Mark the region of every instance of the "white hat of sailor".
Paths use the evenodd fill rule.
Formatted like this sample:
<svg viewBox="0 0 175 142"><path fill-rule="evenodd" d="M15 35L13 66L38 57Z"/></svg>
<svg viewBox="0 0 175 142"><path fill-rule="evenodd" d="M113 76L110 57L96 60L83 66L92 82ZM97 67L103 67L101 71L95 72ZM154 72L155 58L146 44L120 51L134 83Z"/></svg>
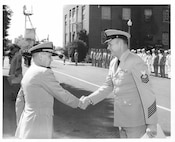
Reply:
<svg viewBox="0 0 175 142"><path fill-rule="evenodd" d="M42 43L32 47L33 48L29 49L29 52L32 54L39 52L45 52L54 53L53 44L52 42L46 42Z"/></svg>
<svg viewBox="0 0 175 142"><path fill-rule="evenodd" d="M112 29L107 29L109 30L105 30L104 33L106 37L104 43L106 43L112 40L112 39L119 38L126 40L127 40L131 37L130 34L124 31Z"/></svg>

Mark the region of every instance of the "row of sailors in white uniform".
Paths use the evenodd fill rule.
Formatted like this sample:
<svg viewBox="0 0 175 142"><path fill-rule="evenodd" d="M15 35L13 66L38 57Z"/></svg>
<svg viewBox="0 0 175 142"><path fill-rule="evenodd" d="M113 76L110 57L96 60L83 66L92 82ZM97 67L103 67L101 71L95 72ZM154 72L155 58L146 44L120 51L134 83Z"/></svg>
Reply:
<svg viewBox="0 0 175 142"><path fill-rule="evenodd" d="M92 49L90 55L91 60L92 58L92 66L102 67L105 68L109 68L110 61L112 60L112 57L110 52L106 49Z"/></svg>
<svg viewBox="0 0 175 142"><path fill-rule="evenodd" d="M152 49L152 55L150 51L151 50L145 51L145 49L137 49L137 53L136 52L136 50L132 49L131 52L135 53L143 59L146 64L148 65L148 69L150 73L155 71L154 70L153 64L156 56L155 53L155 49ZM158 73L160 73L160 69L161 61L162 58L165 58L165 74L167 74L168 78L171 78L171 50L166 50L161 53L159 49L157 52L158 52L159 60L157 66L158 64ZM164 53L164 57L163 55Z"/></svg>
<svg viewBox="0 0 175 142"><path fill-rule="evenodd" d="M110 62L112 59L111 53L106 49L92 49L90 55L91 60L92 58L92 66L95 66L107 68L109 67ZM153 65L156 54L155 56L155 49L152 49L152 55L150 51L151 50L145 51L145 49L137 49L137 51L133 49L132 48L131 52L135 53L143 59L148 66L149 73L154 72L154 68ZM167 74L168 78L171 78L171 51L169 50L165 50L163 54L158 50L159 61L158 66L158 73L160 73L160 63L161 59L163 56L164 53L166 57L165 66L165 74Z"/></svg>

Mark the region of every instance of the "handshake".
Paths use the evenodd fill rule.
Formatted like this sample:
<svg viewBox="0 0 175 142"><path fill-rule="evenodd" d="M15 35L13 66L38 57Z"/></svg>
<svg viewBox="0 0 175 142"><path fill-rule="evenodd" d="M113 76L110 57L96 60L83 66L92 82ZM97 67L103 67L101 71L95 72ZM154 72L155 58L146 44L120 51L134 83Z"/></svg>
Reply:
<svg viewBox="0 0 175 142"><path fill-rule="evenodd" d="M79 100L79 102L78 107L84 110L91 104L93 104L93 103L89 97L87 96L82 96Z"/></svg>

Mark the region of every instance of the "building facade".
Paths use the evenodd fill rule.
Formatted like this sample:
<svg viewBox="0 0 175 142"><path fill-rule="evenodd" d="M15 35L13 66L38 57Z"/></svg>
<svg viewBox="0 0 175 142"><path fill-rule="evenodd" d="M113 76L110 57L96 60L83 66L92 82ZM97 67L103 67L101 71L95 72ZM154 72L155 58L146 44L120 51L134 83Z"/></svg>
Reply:
<svg viewBox="0 0 175 142"><path fill-rule="evenodd" d="M130 46L133 49L141 48L143 47L151 48L156 45L162 45L158 47L165 49L170 49L170 5L68 5L64 7L64 46L71 42L77 38L77 34L80 30L85 29L88 35L88 42L89 48L105 48L105 45L103 45L102 40L103 31L106 29L118 29L126 31L131 33ZM128 24L129 19L132 21Z"/></svg>

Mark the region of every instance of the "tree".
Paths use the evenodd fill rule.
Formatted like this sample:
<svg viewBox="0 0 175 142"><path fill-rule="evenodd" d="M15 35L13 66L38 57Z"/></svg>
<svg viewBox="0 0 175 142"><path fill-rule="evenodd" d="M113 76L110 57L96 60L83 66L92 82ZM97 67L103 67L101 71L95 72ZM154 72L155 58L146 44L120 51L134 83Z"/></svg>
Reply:
<svg viewBox="0 0 175 142"><path fill-rule="evenodd" d="M78 61L80 62L85 60L86 56L86 55L88 52L88 38L87 31L83 29L84 30L80 30L77 34L77 39L73 41L68 43L68 45L63 49L65 49L64 52L65 55L71 58L71 61L74 61L74 57L73 56L75 52L75 49L77 49L78 53Z"/></svg>
<svg viewBox="0 0 175 142"><path fill-rule="evenodd" d="M79 33L78 31L78 39L84 41L88 47L88 37L87 32L84 28L82 31L81 29Z"/></svg>
<svg viewBox="0 0 175 142"><path fill-rule="evenodd" d="M70 43L65 47L65 51L67 51L68 55L71 59L71 61L74 61L74 55L76 49L78 53L78 62L84 61L85 58L88 50L87 46L85 42L81 40L76 40Z"/></svg>
<svg viewBox="0 0 175 142"><path fill-rule="evenodd" d="M6 30L8 30L10 26L8 25L10 25L11 17L13 12L12 11L7 5L3 5L3 51L6 50L7 46L7 41L8 41L7 37L8 35L8 31Z"/></svg>
<svg viewBox="0 0 175 142"><path fill-rule="evenodd" d="M16 45L18 45L21 49L23 51L30 49L33 45L33 44L32 40L31 42L26 40L25 37L24 39L22 35L19 36L19 37L14 40L16 41L14 41Z"/></svg>

